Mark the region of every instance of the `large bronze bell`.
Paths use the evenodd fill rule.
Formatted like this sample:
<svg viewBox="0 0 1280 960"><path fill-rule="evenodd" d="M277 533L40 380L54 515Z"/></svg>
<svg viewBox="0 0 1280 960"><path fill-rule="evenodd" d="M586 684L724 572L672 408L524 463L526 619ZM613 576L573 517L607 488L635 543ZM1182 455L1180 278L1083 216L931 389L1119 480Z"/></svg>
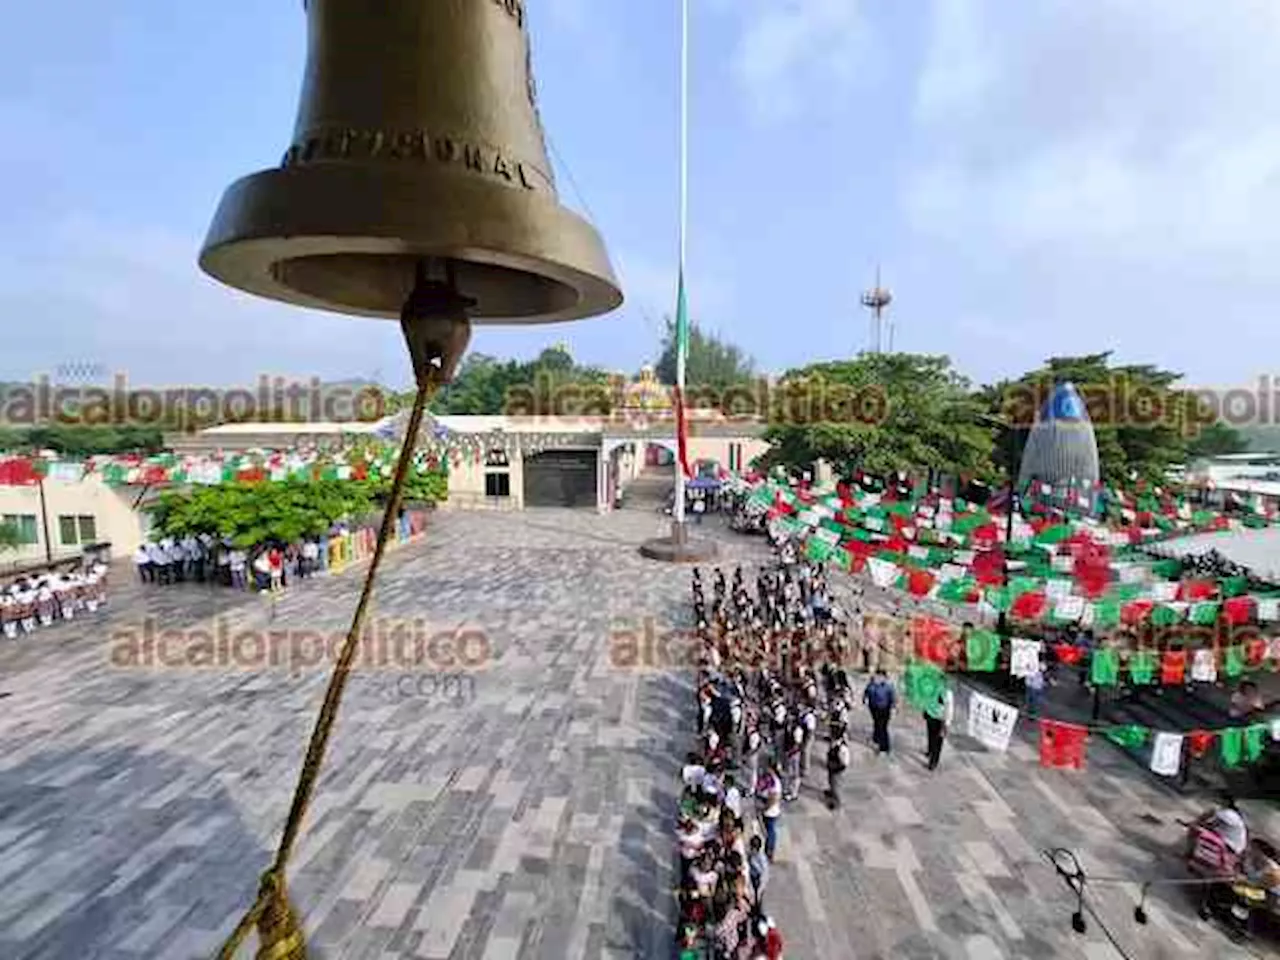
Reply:
<svg viewBox="0 0 1280 960"><path fill-rule="evenodd" d="M295 134L279 168L250 175L233 184L222 198L200 256L201 269L230 286L271 299L342 313L398 319L424 262L447 262L459 292L475 302L466 314L474 321L528 323L570 320L605 313L623 301L599 234L588 223L559 204L536 104L525 0L304 0L308 21L308 58Z"/></svg>

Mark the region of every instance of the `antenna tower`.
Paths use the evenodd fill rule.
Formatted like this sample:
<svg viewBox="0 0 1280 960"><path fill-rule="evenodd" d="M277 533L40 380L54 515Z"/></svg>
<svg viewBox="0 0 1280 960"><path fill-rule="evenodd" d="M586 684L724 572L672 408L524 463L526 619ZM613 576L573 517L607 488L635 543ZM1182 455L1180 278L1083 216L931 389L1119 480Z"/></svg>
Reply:
<svg viewBox="0 0 1280 960"><path fill-rule="evenodd" d="M879 267L877 267L875 287L862 293L861 304L872 312L872 353L881 353L885 350L884 341L884 312L893 300L891 291L881 285ZM887 349L892 353L892 327L889 326Z"/></svg>

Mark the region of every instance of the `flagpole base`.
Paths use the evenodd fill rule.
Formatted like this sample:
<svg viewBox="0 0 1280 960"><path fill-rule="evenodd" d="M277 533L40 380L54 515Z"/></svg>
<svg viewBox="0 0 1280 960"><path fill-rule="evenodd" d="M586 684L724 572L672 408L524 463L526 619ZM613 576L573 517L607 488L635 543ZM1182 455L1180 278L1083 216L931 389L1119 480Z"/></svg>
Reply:
<svg viewBox="0 0 1280 960"><path fill-rule="evenodd" d="M715 559L718 554L718 546L711 540L689 538L687 522L673 521L671 533L668 537L655 538L642 543L639 549L642 556L657 561L671 563L703 563Z"/></svg>

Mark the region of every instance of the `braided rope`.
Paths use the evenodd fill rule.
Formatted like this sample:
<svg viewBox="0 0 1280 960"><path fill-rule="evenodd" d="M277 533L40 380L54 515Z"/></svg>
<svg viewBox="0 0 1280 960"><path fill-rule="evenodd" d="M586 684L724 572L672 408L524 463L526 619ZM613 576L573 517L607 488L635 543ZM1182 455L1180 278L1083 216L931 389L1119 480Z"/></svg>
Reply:
<svg viewBox="0 0 1280 960"><path fill-rule="evenodd" d="M251 930L256 929L260 941L255 960L306 960L306 939L296 912L287 898L285 875L289 860L317 782L345 687L356 655L378 568L395 527L405 484L427 404L439 381L428 373L420 378L376 544L351 626L334 669L306 753L276 857L270 869L262 876L259 892L254 903L217 954L218 960L232 960Z"/></svg>

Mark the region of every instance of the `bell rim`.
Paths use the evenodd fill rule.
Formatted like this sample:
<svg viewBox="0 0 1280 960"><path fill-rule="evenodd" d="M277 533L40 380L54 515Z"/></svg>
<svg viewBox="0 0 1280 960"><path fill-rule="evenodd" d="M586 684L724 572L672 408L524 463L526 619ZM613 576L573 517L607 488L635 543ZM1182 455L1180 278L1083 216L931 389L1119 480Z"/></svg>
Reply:
<svg viewBox="0 0 1280 960"><path fill-rule="evenodd" d="M552 225L551 233L567 248L595 253L597 262L577 265L540 250L511 251L494 246L404 237L409 231L390 229L381 233L327 228L285 232L272 226L273 215L267 200L339 188L372 191L371 197L392 185L399 194L421 192L425 199L442 188L442 175L419 177L337 165L317 165L312 167L267 169L238 179L225 190L197 259L202 271L222 284L251 295L299 307L355 317L399 320L399 311L363 308L316 297L278 280L276 265L302 259L335 255L442 258L515 270L554 282L577 293L576 303L552 312L511 316L479 315L471 317L472 324L526 326L573 321L604 315L620 307L625 300L599 231L577 213L539 194L520 193L513 187L474 183L465 175L443 183L449 193L484 192L502 199L507 190L514 205L538 207L537 215ZM324 221L324 212L310 212L317 227Z"/></svg>

